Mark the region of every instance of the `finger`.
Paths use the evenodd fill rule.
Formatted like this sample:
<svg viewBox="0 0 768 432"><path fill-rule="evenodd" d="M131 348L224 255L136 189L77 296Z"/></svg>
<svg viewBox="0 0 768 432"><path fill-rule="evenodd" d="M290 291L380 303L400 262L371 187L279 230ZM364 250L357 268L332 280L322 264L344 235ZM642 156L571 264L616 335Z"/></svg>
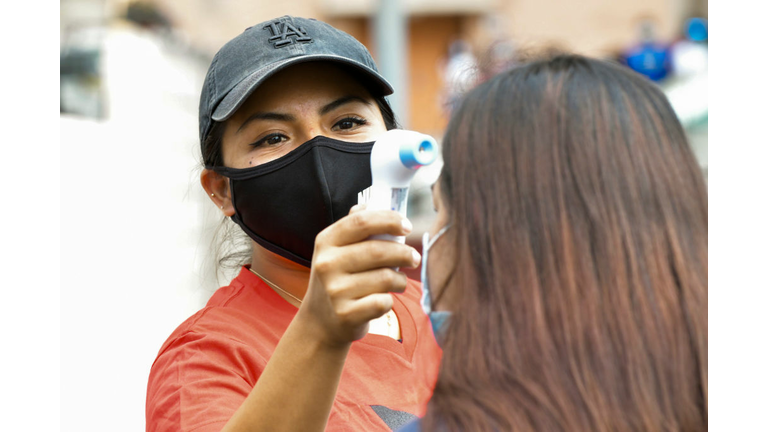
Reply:
<svg viewBox="0 0 768 432"><path fill-rule="evenodd" d="M349 273L357 273L384 267L402 267L413 268L418 267L422 256L412 247L394 241L378 240L369 240L337 248L333 251L333 258L337 263L339 270Z"/></svg>
<svg viewBox="0 0 768 432"><path fill-rule="evenodd" d="M350 208L349 214L350 214L367 209L367 204L357 204Z"/></svg>
<svg viewBox="0 0 768 432"><path fill-rule="evenodd" d="M386 294L376 293L354 300L347 302L344 307L339 313L340 318L348 325L359 325L382 316L391 310L394 302L391 294Z"/></svg>
<svg viewBox="0 0 768 432"><path fill-rule="evenodd" d="M360 210L346 216L327 228L318 235L319 243L335 246L341 246L362 241L374 235L387 234L395 236L404 236L411 232L412 224L397 212L389 210Z"/></svg>
<svg viewBox="0 0 768 432"><path fill-rule="evenodd" d="M333 300L352 299L358 299L371 294L380 293L387 293L391 292L400 293L404 292L407 286L407 276L403 273L397 272L389 268L383 268L360 273L349 275L339 278L332 284L326 287L328 294Z"/></svg>

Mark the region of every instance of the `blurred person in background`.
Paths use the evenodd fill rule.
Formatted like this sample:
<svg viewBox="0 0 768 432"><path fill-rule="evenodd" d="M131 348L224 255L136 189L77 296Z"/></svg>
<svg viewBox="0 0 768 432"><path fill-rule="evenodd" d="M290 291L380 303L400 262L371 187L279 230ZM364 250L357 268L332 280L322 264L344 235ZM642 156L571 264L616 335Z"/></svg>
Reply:
<svg viewBox="0 0 768 432"><path fill-rule="evenodd" d="M708 218L706 186L683 130L664 94L649 80L621 66L575 55L561 55L519 66L482 84L468 94L449 123L443 146L444 167L432 193L438 217L424 239L422 277L425 310L430 315L444 353L435 390L425 417L406 426L402 431L702 431L708 428L707 332Z"/></svg>
<svg viewBox="0 0 768 432"><path fill-rule="evenodd" d="M660 42L657 38L656 24L654 20L646 17L639 22L639 42L622 54L621 58L622 62L635 71L646 76L653 81L660 81L666 78L670 72L671 67L669 48L667 44Z"/></svg>
<svg viewBox="0 0 768 432"><path fill-rule="evenodd" d="M405 235L412 229L410 222L393 211L375 212L353 207L359 192L371 185L369 158L374 139L397 124L385 96L394 91L378 71L366 47L350 36L317 20L286 16L252 26L224 46L212 60L200 99L200 139L204 166L200 181L214 204L250 237L250 249L237 277L214 294L205 307L179 326L162 346L149 375L146 410L147 431L219 430L320 431L393 430L424 413L436 376L441 352L420 304L420 284L391 268L419 266L420 256L413 248L396 242L365 240L376 234Z"/></svg>
<svg viewBox="0 0 768 432"><path fill-rule="evenodd" d="M443 91L443 102L444 110L449 118L453 110L460 101L462 95L474 86L477 78L477 62L469 43L461 39L457 39L449 45L448 57L442 70L443 80L444 84Z"/></svg>

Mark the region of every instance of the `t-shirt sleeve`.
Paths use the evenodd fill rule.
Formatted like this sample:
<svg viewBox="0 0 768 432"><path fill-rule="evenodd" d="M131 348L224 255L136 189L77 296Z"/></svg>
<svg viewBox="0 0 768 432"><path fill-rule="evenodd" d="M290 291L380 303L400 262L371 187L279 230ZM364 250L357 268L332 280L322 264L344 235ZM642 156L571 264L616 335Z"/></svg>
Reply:
<svg viewBox="0 0 768 432"><path fill-rule="evenodd" d="M220 431L251 391L266 362L244 344L221 334L187 332L166 344L152 366L148 384L146 408L146 432L181 431Z"/></svg>

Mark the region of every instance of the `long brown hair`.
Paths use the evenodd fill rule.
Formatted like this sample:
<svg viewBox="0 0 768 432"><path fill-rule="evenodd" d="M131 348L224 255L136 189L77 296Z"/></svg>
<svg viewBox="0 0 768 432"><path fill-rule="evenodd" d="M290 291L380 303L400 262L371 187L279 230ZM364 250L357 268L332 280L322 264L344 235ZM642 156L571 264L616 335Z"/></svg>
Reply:
<svg viewBox="0 0 768 432"><path fill-rule="evenodd" d="M441 194L453 217L452 236L458 257L453 277L445 288L459 295L447 332L440 374L422 426L432 431L437 423L452 431L698 431L708 428L707 361L707 193L703 178L680 124L663 93L648 80L620 66L579 56L562 55L521 66L497 76L468 93L449 124L443 149L444 166L440 182Z"/></svg>

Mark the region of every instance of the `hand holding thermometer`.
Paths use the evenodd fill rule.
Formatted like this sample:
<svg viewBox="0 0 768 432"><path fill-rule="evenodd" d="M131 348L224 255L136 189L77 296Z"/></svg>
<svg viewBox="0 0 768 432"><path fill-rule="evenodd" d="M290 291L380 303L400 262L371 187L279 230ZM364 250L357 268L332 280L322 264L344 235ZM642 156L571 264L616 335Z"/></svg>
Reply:
<svg viewBox="0 0 768 432"><path fill-rule="evenodd" d="M408 192L411 181L419 168L434 162L437 157L437 144L431 136L412 131L395 129L388 131L377 140L372 148L371 159L372 186L361 194L358 201L367 202L367 208L375 210L393 210L399 212L402 216L406 216ZM378 235L371 238L405 243L405 236Z"/></svg>

